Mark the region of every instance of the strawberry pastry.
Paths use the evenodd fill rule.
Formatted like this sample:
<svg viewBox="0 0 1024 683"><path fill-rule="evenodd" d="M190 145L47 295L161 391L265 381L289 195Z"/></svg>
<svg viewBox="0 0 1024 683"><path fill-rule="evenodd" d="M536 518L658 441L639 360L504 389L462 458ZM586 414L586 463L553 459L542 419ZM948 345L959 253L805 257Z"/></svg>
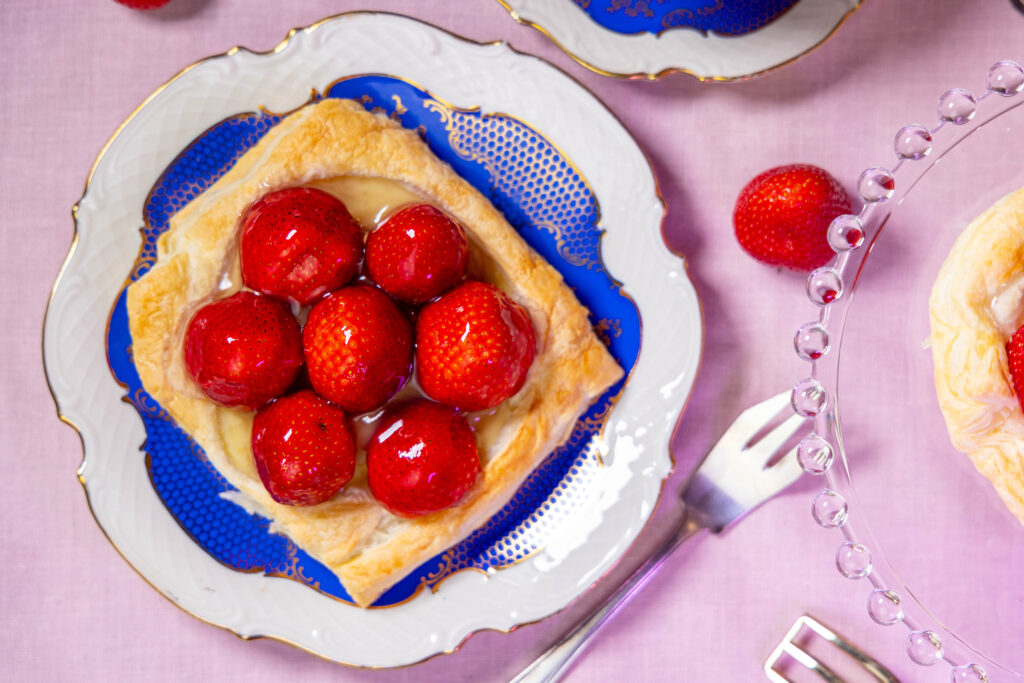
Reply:
<svg viewBox="0 0 1024 683"><path fill-rule="evenodd" d="M937 396L954 446L968 455L978 470L990 480L1005 504L1024 524L1024 330L1024 189L1005 197L973 221L955 242L934 283L929 304L932 349Z"/></svg>
<svg viewBox="0 0 1024 683"><path fill-rule="evenodd" d="M416 133L349 100L327 99L286 116L213 185L179 212L159 239L156 265L128 289L127 301L135 364L145 388L203 448L210 461L245 497L244 502L336 574L355 603L364 607L425 561L466 537L504 506L528 474L570 434L578 417L623 374L595 333L583 308L556 270L529 248L492 204L432 153Z"/></svg>

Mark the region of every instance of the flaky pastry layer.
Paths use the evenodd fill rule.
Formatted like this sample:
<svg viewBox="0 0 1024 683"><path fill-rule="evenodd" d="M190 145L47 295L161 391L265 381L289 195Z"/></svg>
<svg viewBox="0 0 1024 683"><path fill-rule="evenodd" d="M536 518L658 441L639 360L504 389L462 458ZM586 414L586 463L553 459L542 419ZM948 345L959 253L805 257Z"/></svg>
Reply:
<svg viewBox="0 0 1024 683"><path fill-rule="evenodd" d="M1005 197L975 219L958 238L941 268L931 293L929 304L932 349L937 396L954 446L968 455L978 470L991 481L1002 500L1018 519L1024 524L1024 416L1012 385L1005 346L1008 338L992 315L992 302L1013 278L1024 273L1024 193L1023 189Z"/></svg>
<svg viewBox="0 0 1024 683"><path fill-rule="evenodd" d="M298 545L336 573L357 605L367 606L413 569L478 528L506 503L530 471L570 434L577 419L623 372L593 331L585 308L579 303L558 272L533 251L488 200L431 152L418 135L382 115L370 113L354 101L327 99L300 109L282 120L214 184L172 218L169 230L159 238L156 265L128 289L127 301L135 365L146 389L193 438L220 472ZM364 464L339 496L310 508L283 506L270 499L255 472L247 436L252 414L215 405L190 380L184 366L181 336L191 314L201 303L231 293L220 285L234 257L238 219L250 204L268 191L339 177L379 178L399 182L462 222L470 239L474 268L528 311L536 332L537 353L522 390L500 407L487 428L476 431L484 473L459 505L410 521L390 514L372 498L366 485Z"/></svg>

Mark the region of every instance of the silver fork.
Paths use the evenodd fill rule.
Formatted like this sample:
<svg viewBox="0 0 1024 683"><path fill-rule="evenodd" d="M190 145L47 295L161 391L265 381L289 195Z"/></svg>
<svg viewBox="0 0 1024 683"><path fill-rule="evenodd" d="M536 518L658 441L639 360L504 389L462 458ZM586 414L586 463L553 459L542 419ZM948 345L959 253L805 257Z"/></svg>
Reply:
<svg viewBox="0 0 1024 683"><path fill-rule="evenodd" d="M511 682L518 683L558 680L580 654L591 637L629 602L649 581L671 553L698 531L705 529L717 534L798 479L802 471L795 458L795 448L773 463L778 452L802 425L804 418L794 414L754 443L754 439L772 425L783 409L790 405L791 392L787 391L745 410L738 417L691 475L681 494L683 513L666 540L628 580L598 608L577 624L570 632L538 658Z"/></svg>

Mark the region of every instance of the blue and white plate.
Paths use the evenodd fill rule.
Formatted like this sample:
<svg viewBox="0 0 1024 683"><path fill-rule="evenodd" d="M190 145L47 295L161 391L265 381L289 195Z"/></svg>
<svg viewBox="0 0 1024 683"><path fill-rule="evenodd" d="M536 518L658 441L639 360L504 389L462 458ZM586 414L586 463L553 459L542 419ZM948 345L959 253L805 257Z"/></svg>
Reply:
<svg viewBox="0 0 1024 683"><path fill-rule="evenodd" d="M668 252L661 237L664 208L648 162L621 124L587 91L552 66L499 44L475 44L411 19L389 14L359 13L339 16L294 32L275 50L257 55L242 48L196 63L157 91L124 123L98 158L76 211L76 240L50 301L43 338L47 374L61 417L81 432L85 453L79 472L95 518L121 553L150 583L189 613L246 637L270 636L349 665L380 667L408 664L454 648L471 633L484 628L505 630L555 613L597 580L626 550L659 500L663 480L671 469L668 440L695 378L701 352L702 326L699 302L680 258ZM366 610L354 607L334 575L284 537L270 532L268 522L231 503L231 487L141 386L133 365L123 297L125 286L148 270L155 258L155 242L175 211L212 183L285 113L308 102L311 97L351 97L420 131L435 152L495 203L528 242L555 266L590 309L595 327L629 374L582 417L568 442L549 456L502 511L468 539L428 562ZM372 47L385 41L400 48L382 52Z"/></svg>
<svg viewBox="0 0 1024 683"><path fill-rule="evenodd" d="M746 79L780 67L810 52L834 33L863 0L622 0L498 0L518 21L538 29L580 64L604 75L628 78L655 79L669 73L684 72L704 81L729 81Z"/></svg>
<svg viewBox="0 0 1024 683"><path fill-rule="evenodd" d="M593 20L605 28L620 34L635 34L643 32L655 34L681 28L689 28L704 32L712 32L722 35L740 36L754 31L772 22L795 4L798 0L659 0L653 3L647 0L571 0L577 5Z"/></svg>

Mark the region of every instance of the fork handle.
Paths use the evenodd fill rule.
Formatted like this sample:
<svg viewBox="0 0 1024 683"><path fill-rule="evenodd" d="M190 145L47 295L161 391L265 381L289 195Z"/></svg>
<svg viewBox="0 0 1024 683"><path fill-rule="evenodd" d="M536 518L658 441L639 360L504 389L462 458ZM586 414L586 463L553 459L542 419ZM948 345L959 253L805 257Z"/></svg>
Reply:
<svg viewBox="0 0 1024 683"><path fill-rule="evenodd" d="M567 634L513 679L510 683L552 683L558 680L582 652L592 636L627 604L651 579L672 552L691 536L703 528L689 512L685 512L664 543L610 596L594 611L585 617Z"/></svg>

